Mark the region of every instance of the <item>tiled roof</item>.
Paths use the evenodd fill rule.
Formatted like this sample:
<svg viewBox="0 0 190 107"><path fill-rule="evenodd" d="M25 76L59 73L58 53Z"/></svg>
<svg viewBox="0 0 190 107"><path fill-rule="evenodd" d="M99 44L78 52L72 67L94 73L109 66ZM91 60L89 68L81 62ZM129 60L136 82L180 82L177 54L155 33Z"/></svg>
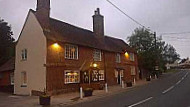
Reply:
<svg viewBox="0 0 190 107"><path fill-rule="evenodd" d="M129 51L133 51L134 50L127 45L123 40L107 36L105 36L102 38L97 38L93 32L92 31L77 27L67 23L51 18L50 19L50 28L51 28L50 32L45 33L46 37L49 39L57 41L69 43L78 45L90 47L105 50L115 52L122 52L125 50ZM35 14L35 11L31 11L34 12Z"/></svg>
<svg viewBox="0 0 190 107"><path fill-rule="evenodd" d="M15 58L12 58L9 60L1 66L0 67L0 72L14 70L15 68Z"/></svg>

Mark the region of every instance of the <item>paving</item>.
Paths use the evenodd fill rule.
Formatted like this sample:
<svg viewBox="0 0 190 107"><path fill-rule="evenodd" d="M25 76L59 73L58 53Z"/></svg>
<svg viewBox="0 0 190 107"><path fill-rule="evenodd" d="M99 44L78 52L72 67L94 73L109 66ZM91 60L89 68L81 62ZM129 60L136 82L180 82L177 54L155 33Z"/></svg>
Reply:
<svg viewBox="0 0 190 107"><path fill-rule="evenodd" d="M135 87L136 87L149 83L144 80L138 80L135 85L131 88L126 88L128 87L123 88L119 85L115 86L108 86L108 92L105 92L105 90L96 90L93 92L93 96L89 97L85 97L82 99L79 98L79 92L75 92L69 93L53 96L51 98L51 105L50 107L70 106L71 105L77 104L88 101L93 101L100 98L112 96L112 95L124 92L129 90ZM36 96L23 96L13 95L6 93L1 93L0 91L0 107L34 107L41 107L41 105L39 105L39 98Z"/></svg>

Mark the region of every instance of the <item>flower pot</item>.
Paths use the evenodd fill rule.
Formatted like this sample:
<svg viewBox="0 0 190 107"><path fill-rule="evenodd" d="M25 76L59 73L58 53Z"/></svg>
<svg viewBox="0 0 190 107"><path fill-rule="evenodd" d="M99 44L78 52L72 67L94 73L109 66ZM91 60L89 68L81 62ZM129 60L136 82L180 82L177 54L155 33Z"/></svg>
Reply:
<svg viewBox="0 0 190 107"><path fill-rule="evenodd" d="M85 97L92 96L93 90L94 89L85 89L84 91L84 95Z"/></svg>
<svg viewBox="0 0 190 107"><path fill-rule="evenodd" d="M150 81L151 80L149 76L148 78L147 76L146 81Z"/></svg>
<svg viewBox="0 0 190 107"><path fill-rule="evenodd" d="M132 82L126 82L127 87L132 87Z"/></svg>
<svg viewBox="0 0 190 107"><path fill-rule="evenodd" d="M49 96L39 96L39 101L40 105L50 105L50 103L51 97Z"/></svg>

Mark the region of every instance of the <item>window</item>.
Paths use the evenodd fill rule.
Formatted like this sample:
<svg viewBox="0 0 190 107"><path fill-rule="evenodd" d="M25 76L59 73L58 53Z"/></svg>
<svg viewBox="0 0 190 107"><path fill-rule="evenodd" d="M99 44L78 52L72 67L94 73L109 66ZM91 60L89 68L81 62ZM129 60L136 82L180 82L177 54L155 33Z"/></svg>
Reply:
<svg viewBox="0 0 190 107"><path fill-rule="evenodd" d="M93 70L92 73L92 81L98 81L98 70Z"/></svg>
<svg viewBox="0 0 190 107"><path fill-rule="evenodd" d="M130 55L130 61L134 61L134 53L130 53L129 57Z"/></svg>
<svg viewBox="0 0 190 107"><path fill-rule="evenodd" d="M101 61L101 50L94 49L96 50L94 50L94 56L93 54L94 61Z"/></svg>
<svg viewBox="0 0 190 107"><path fill-rule="evenodd" d="M11 85L14 85L14 73L11 73L10 75L10 79Z"/></svg>
<svg viewBox="0 0 190 107"><path fill-rule="evenodd" d="M120 55L118 52L116 55L116 62L119 63L121 62Z"/></svg>
<svg viewBox="0 0 190 107"><path fill-rule="evenodd" d="M27 86L27 76L25 71L21 72L21 86Z"/></svg>
<svg viewBox="0 0 190 107"><path fill-rule="evenodd" d="M136 75L135 66L131 66L130 69L131 67L131 75Z"/></svg>
<svg viewBox="0 0 190 107"><path fill-rule="evenodd" d="M80 78L79 71L78 70L74 71L70 70L65 70L65 84L74 83L79 83Z"/></svg>
<svg viewBox="0 0 190 107"><path fill-rule="evenodd" d="M23 49L21 52L21 58L22 60L26 60L27 58L27 49Z"/></svg>
<svg viewBox="0 0 190 107"><path fill-rule="evenodd" d="M123 77L124 75L124 74L123 70L120 70L120 76Z"/></svg>
<svg viewBox="0 0 190 107"><path fill-rule="evenodd" d="M99 70L99 80L104 80L104 70Z"/></svg>
<svg viewBox="0 0 190 107"><path fill-rule="evenodd" d="M68 59L78 59L78 46L74 45L65 45L65 58Z"/></svg>

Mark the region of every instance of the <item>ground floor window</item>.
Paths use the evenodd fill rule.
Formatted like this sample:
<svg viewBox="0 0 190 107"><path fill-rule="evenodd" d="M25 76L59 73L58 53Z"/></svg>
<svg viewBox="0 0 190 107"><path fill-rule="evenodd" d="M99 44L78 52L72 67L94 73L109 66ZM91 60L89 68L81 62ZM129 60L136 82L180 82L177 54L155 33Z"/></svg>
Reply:
<svg viewBox="0 0 190 107"><path fill-rule="evenodd" d="M136 75L135 68L135 66L131 66L131 75Z"/></svg>
<svg viewBox="0 0 190 107"><path fill-rule="evenodd" d="M99 73L99 80L104 80L104 75L105 77L104 73L104 70L100 70Z"/></svg>
<svg viewBox="0 0 190 107"><path fill-rule="evenodd" d="M93 70L92 73L92 81L96 82L97 80L98 82L98 73L99 75L98 70Z"/></svg>
<svg viewBox="0 0 190 107"><path fill-rule="evenodd" d="M64 74L65 76L65 84L74 83L79 83L80 79L80 75L78 70L65 70Z"/></svg>
<svg viewBox="0 0 190 107"><path fill-rule="evenodd" d="M27 86L27 74L24 70L22 73L21 71L21 86Z"/></svg>
<svg viewBox="0 0 190 107"><path fill-rule="evenodd" d="M14 85L14 73L10 73L10 81L11 85Z"/></svg>

